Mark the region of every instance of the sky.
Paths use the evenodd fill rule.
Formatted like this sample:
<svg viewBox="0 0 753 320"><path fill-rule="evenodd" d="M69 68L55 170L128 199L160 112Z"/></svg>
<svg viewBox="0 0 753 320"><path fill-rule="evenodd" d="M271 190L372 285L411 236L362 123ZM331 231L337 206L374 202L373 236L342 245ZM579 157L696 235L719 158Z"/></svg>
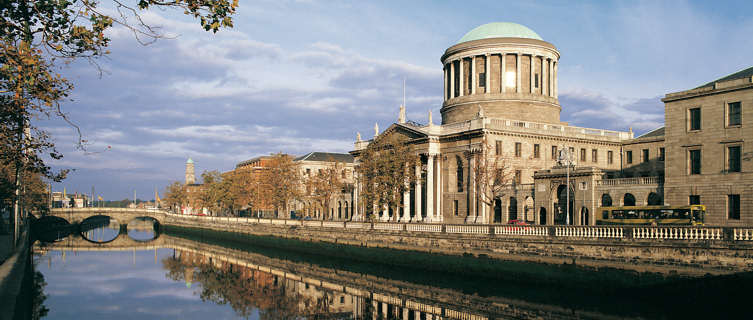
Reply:
<svg viewBox="0 0 753 320"><path fill-rule="evenodd" d="M183 181L187 157L194 159L197 175L206 170L230 171L239 161L276 152L302 155L312 151L345 152L352 150L357 131L366 139L372 138L375 122L383 130L397 119L405 78L407 115L410 120L426 124L431 109L438 124L442 97L442 66L439 57L471 29L489 22L514 22L526 25L559 49L559 100L562 107L561 119L572 125L611 130L634 130L638 135L664 125L664 108L660 98L668 93L690 89L753 65L753 29L753 2L712 1L581 1L407 1L263 0L241 1L232 28L213 33L202 31L197 21L174 10L153 10L140 13L145 22L158 27L167 37L147 46L140 45L131 33L119 26L109 31L111 55L97 61L104 72L81 60L60 71L76 85L70 99L62 108L79 127L88 143L86 151L76 150L76 130L58 119L40 120L38 125L50 131L64 159L52 162L53 168L74 170L64 182L52 184L55 191L94 192L111 201L134 197L150 199L172 181Z"/></svg>

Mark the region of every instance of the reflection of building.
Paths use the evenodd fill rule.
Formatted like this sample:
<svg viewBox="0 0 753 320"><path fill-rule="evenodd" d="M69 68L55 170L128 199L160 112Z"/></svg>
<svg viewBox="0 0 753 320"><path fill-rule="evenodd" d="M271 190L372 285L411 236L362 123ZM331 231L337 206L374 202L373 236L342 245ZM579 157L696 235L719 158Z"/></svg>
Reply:
<svg viewBox="0 0 753 320"><path fill-rule="evenodd" d="M441 124L434 124L430 112L428 125L407 121L403 107L397 122L381 133L376 132L374 139L395 135L407 138L414 151L420 155L422 164L415 168L423 178L412 186L398 207L375 212L382 220L463 223L503 223L515 219L526 220L541 224L595 224L594 211L601 205L637 205L660 204L685 205L698 202L708 205L707 222L714 224L734 224L753 221L750 167L744 152L744 136L750 137L752 124L743 114L746 105L753 104L752 68L693 90L670 94L666 98L666 126L635 138L632 131L627 132L575 127L561 121L557 79L560 52L527 27L512 23L490 23L473 29L442 54L444 81L444 100L441 110ZM483 152L504 157L510 181L489 203L479 200L474 164ZM357 158L372 140L362 141L359 136L351 153ZM570 154L575 166L568 169L558 161L563 149ZM373 205L360 205L357 218L372 212ZM571 170L573 178L566 187Z"/></svg>

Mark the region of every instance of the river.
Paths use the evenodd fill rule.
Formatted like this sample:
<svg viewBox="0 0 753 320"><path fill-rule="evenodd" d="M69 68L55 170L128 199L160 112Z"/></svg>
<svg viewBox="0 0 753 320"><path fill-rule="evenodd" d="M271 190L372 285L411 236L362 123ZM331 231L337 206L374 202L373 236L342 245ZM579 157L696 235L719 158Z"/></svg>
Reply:
<svg viewBox="0 0 753 320"><path fill-rule="evenodd" d="M45 319L406 319L503 319L700 318L748 317L746 308L753 293L753 276L746 274L698 277L603 268L587 268L568 264L552 265L493 260L482 257L455 257L372 248L361 248L168 227L154 229L146 222L125 232L109 221L100 221L83 233L71 235L50 243L37 241L34 246L34 314Z"/></svg>

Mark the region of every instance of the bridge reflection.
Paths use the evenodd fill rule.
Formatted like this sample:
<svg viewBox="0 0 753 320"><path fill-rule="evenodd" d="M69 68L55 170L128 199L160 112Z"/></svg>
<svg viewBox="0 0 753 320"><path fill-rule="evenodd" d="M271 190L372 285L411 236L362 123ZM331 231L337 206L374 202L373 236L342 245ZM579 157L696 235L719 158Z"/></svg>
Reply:
<svg viewBox="0 0 753 320"><path fill-rule="evenodd" d="M150 242L160 237L160 225L158 221L150 217L140 217L132 218L132 220L121 223L112 217L103 215L93 215L75 223L69 223L66 219L56 216L45 216L35 221L32 226L33 235L35 239L45 242L53 242L62 241L72 235L77 235L80 239L94 243L102 244L111 242L120 239L118 242L122 243L131 241L136 242Z"/></svg>

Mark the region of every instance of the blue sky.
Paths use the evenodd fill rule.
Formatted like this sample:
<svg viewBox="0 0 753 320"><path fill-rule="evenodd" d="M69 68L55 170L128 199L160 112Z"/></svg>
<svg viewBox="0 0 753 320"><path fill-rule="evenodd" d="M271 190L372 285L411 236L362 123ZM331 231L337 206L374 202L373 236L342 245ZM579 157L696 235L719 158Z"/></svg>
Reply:
<svg viewBox="0 0 753 320"><path fill-rule="evenodd" d="M135 189L139 198L152 199L155 186L162 191L170 181L183 180L185 158L195 159L197 174L205 170L231 170L238 161L278 151L299 155L312 151L348 152L358 132L370 139L375 121L383 129L396 120L402 97L402 79L406 77L408 118L425 124L429 109L437 116L441 105L442 77L440 55L471 29L487 22L510 21L528 26L560 50L559 87L562 120L574 125L619 130L633 128L638 134L663 125L663 105L659 99L666 93L689 89L753 65L753 20L753 2L628 1L624 2L378 1L261 0L252 3L241 1L233 28L213 34L202 31L196 22L179 12L155 10L143 14L144 19L172 37L143 47L125 30L117 27L110 32L112 54L99 61L106 72L101 77L95 68L85 63L75 63L62 70L76 85L71 101L62 106L90 142L87 153L74 150L74 131L59 121L50 120L39 123L51 132L64 156L54 167L76 169L64 183L52 185L55 190L89 192L93 186L107 199L131 198Z"/></svg>

